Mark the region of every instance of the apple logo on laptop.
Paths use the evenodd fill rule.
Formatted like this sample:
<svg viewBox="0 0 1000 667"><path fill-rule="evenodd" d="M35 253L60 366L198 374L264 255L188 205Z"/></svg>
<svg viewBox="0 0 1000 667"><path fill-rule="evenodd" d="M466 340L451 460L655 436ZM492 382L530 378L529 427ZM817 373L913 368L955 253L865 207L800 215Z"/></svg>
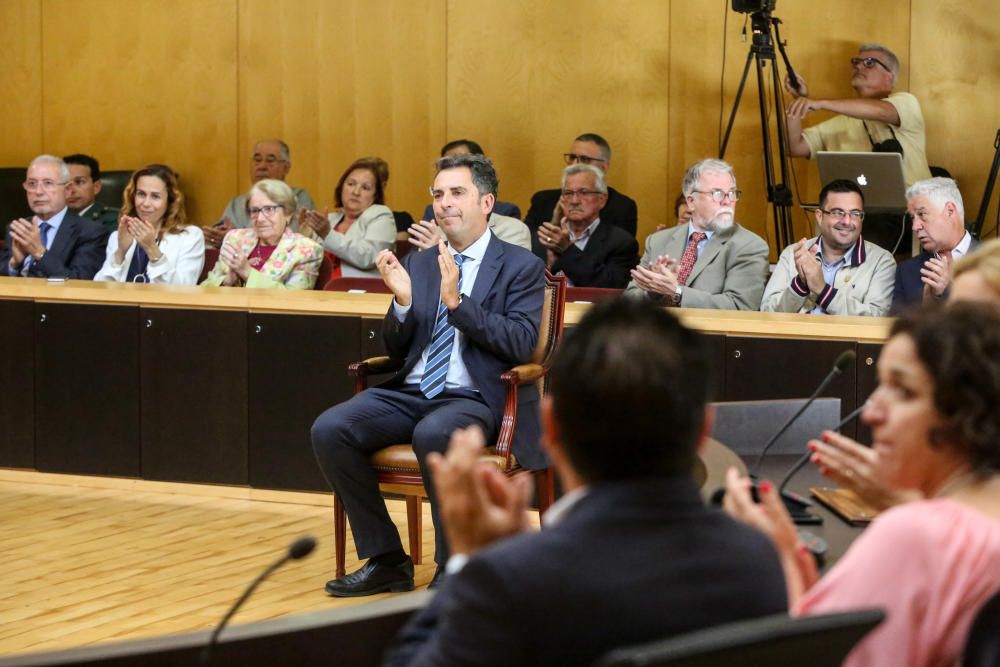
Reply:
<svg viewBox="0 0 1000 667"><path fill-rule="evenodd" d="M857 177L857 183L861 186L866 186L868 185L868 181L865 175L863 174L862 174Z"/></svg>

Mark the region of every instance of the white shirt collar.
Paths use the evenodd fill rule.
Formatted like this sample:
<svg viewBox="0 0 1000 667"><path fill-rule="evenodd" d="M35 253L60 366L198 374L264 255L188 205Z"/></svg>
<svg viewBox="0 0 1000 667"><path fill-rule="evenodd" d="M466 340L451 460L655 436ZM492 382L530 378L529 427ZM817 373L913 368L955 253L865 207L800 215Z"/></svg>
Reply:
<svg viewBox="0 0 1000 667"><path fill-rule="evenodd" d="M545 528L550 528L555 526L562 522L576 504L586 496L589 490L587 486L581 486L561 496L556 502L551 505L542 518L542 523Z"/></svg>
<svg viewBox="0 0 1000 667"><path fill-rule="evenodd" d="M451 246L450 242L447 243L449 250L452 254L462 254L465 258L481 262L484 257L492 235L488 226L484 233L472 244L463 251L459 253Z"/></svg>

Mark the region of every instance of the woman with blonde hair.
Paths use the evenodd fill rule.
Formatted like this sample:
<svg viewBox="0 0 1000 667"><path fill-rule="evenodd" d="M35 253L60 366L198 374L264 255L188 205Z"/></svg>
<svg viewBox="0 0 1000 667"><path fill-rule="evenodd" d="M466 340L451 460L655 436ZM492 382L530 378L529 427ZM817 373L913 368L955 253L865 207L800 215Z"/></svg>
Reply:
<svg viewBox="0 0 1000 667"><path fill-rule="evenodd" d="M122 209L116 233L110 236L104 263L93 280L179 284L196 284L204 263L204 238L198 227L187 222L183 195L177 184L177 176L169 166L154 163L133 173L124 192Z"/></svg>

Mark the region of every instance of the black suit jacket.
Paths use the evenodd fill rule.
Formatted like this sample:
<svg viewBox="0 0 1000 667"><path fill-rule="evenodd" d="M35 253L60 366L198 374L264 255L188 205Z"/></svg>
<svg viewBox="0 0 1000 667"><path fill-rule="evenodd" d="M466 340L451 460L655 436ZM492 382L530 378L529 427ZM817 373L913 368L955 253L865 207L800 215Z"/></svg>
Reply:
<svg viewBox="0 0 1000 667"><path fill-rule="evenodd" d="M561 522L551 529L502 541L474 556L459 573L448 578L432 602L406 626L387 655L386 665L588 665L612 648L655 640L727 622L782 612L787 604L784 580L778 557L766 536L703 504L694 482L688 478L650 478L594 485Z"/></svg>
<svg viewBox="0 0 1000 667"><path fill-rule="evenodd" d="M545 247L540 244L537 237L537 231L542 222L551 221L552 214L560 197L561 189L537 191L532 197L528 213L524 221L531 231L532 239L532 250L539 258L546 259ZM607 201L599 216L602 221L621 228L635 238L637 231L637 206L634 200L610 187Z"/></svg>
<svg viewBox="0 0 1000 667"><path fill-rule="evenodd" d="M899 264L896 269L893 299L890 313L896 315L910 305L921 303L923 298L923 284L920 271L926 261L933 257L933 254L926 251ZM969 248L970 252L977 247L978 242L973 238ZM944 296L948 296L947 290Z"/></svg>
<svg viewBox="0 0 1000 667"><path fill-rule="evenodd" d="M40 261L31 263L27 277L51 277L90 280L97 273L104 261L109 232L100 224L81 217L68 209L49 250L45 252ZM6 248L0 255L0 275L8 275L7 270L11 257L12 242L8 231Z"/></svg>
<svg viewBox="0 0 1000 667"><path fill-rule="evenodd" d="M462 358L477 388L493 414L499 429L504 411L505 390L499 379L502 373L530 360L537 342L544 294L544 267L541 261L523 248L502 241L492 235L471 293L449 316L450 323L464 335L466 343ZM391 358L405 360L403 368L383 386L390 388L401 385L431 340L440 298L440 271L438 263L437 247L408 254L403 261L412 282L413 305L401 323L390 306L383 322L383 337ZM514 453L524 467L535 469L546 467L547 461L540 447L539 395L535 384L518 387L518 420L513 442Z"/></svg>
<svg viewBox="0 0 1000 667"><path fill-rule="evenodd" d="M638 242L625 231L601 220L582 252L572 243L567 250L560 254L550 268L551 273L564 272L574 286L625 289L630 279L630 272L638 260Z"/></svg>

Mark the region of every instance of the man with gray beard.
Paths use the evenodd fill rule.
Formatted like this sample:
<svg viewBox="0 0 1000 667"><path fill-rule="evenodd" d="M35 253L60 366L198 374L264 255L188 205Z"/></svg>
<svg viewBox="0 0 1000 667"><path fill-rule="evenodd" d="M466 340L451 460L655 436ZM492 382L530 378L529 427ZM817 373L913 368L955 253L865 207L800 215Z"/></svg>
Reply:
<svg viewBox="0 0 1000 667"><path fill-rule="evenodd" d="M735 205L740 196L731 165L718 159L704 159L689 167L682 182L682 191L692 212L690 223L654 233L646 238L645 251L639 266L632 270L627 294L642 295L668 306L745 310L758 310L768 275L768 244L760 237L734 222Z"/></svg>

